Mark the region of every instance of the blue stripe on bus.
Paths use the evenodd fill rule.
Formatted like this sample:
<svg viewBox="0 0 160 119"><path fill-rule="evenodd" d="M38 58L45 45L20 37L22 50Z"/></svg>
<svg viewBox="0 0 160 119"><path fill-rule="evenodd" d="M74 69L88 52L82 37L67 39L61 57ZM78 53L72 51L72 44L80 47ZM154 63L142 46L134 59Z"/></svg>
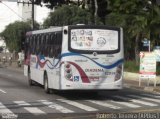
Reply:
<svg viewBox="0 0 160 119"><path fill-rule="evenodd" d="M106 69L111 69L117 66L118 65L123 63L124 61L123 57L122 59L120 59L114 63L110 65L103 65L86 56L84 55L82 55L78 53L64 53L62 54L60 59L64 57L71 56L81 56L85 57L89 59L95 63L99 66Z"/></svg>

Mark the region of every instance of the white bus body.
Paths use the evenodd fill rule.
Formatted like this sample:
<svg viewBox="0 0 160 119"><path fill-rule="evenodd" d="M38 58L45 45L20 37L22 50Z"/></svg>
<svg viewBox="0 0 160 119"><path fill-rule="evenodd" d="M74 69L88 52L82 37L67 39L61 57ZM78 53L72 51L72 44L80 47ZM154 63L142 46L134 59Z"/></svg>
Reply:
<svg viewBox="0 0 160 119"><path fill-rule="evenodd" d="M69 90L107 90L122 89L123 71L124 54L123 43L123 32L122 28L103 26L74 25L76 26L69 26L57 27L48 29L29 32L26 34L25 53L25 58L24 73L28 78L31 85L33 80L34 81L44 85L46 89ZM47 40L41 40L39 44L38 40L45 39Z"/></svg>

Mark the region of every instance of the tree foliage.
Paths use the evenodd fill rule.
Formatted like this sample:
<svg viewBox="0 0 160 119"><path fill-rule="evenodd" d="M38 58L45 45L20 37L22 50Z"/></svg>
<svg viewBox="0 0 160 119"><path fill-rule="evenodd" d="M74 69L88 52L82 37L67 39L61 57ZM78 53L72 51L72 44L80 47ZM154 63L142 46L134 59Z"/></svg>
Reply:
<svg viewBox="0 0 160 119"><path fill-rule="evenodd" d="M111 13L106 16L106 24L112 24L110 25L120 26L124 28L125 47L127 49L125 54L126 54L127 57L136 57L137 60L140 48L139 45L143 39L144 38L150 39L152 43L153 41L153 36L152 38L151 35L152 33L154 37L156 32L160 34L159 27L156 27L160 25L160 19L159 21L160 15L159 16L160 10L160 6L158 6L154 0L151 1L147 0L139 1L141 0L131 0L133 1L120 0L112 1L114 0L109 0L109 8L110 6ZM135 52L135 55L129 53L130 49L133 52Z"/></svg>
<svg viewBox="0 0 160 119"><path fill-rule="evenodd" d="M153 45L158 44L160 44L159 36L160 30L159 31L160 19L160 7L156 2L156 0L133 0L129 1L123 0L84 0L78 5L83 9L88 10L90 13L90 23L96 23L95 17L95 13L97 15L96 19L99 19L99 23L107 25L118 26L123 27L124 31L125 53L126 58L134 58L138 59L138 55L140 50L141 50L141 41L145 38L150 39ZM56 4L53 5L71 4L71 0L59 1L53 0ZM62 25L66 24L64 25L71 24L67 22L70 17L73 15L69 15L65 16L64 13L69 14L65 12L60 12L63 14L61 17L64 20L63 15L66 17ZM54 22L62 22L59 20L54 20L56 21L51 21ZM51 2L51 0L43 0L46 2ZM128 53L130 52L135 52L135 55ZM68 10L65 8L64 8L64 9ZM59 14L58 11L57 14Z"/></svg>
<svg viewBox="0 0 160 119"><path fill-rule="evenodd" d="M13 23L12 23L7 26L6 27L4 31L0 34L3 39L5 40L6 44L6 45L9 49L10 52L17 51L17 53L20 49L21 50L22 43L24 39L25 33L30 30L31 30L31 26L30 26L29 22L25 22L17 21Z"/></svg>
<svg viewBox="0 0 160 119"><path fill-rule="evenodd" d="M42 1L44 3L46 3L46 5L44 5L51 9L56 8L60 6L67 5L76 5L76 6L81 8L84 9L89 10L90 14L91 12L91 18L92 16L91 21L92 23L97 24L96 22L99 22L98 18L99 20L99 17L101 21L104 25L105 21L105 16L109 11L107 9L107 4L108 6L107 1L109 0L35 0L35 4L40 5L41 5Z"/></svg>
<svg viewBox="0 0 160 119"><path fill-rule="evenodd" d="M47 7L51 9L53 9L53 7L61 6L65 4L67 5L72 4L76 4L77 3L78 5L78 2L77 2L70 0L35 0L35 4L40 5L41 5L42 2L46 4L46 8Z"/></svg>
<svg viewBox="0 0 160 119"><path fill-rule="evenodd" d="M44 22L44 26L48 27L51 26L59 26L66 25L81 24L90 24L90 18L91 14L86 10L80 8L74 5L66 6L68 5L62 5L64 6L60 7L53 12L50 13L48 17Z"/></svg>

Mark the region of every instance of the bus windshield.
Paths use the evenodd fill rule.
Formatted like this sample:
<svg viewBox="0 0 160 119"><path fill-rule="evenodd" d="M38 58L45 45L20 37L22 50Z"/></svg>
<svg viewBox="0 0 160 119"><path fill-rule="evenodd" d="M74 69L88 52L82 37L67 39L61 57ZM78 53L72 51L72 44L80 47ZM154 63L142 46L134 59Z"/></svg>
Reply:
<svg viewBox="0 0 160 119"><path fill-rule="evenodd" d="M113 51L118 50L118 38L119 40L118 31L116 30L100 29L71 29L71 33L70 38L71 43L70 45L73 50L81 50L85 51L83 50L94 51Z"/></svg>

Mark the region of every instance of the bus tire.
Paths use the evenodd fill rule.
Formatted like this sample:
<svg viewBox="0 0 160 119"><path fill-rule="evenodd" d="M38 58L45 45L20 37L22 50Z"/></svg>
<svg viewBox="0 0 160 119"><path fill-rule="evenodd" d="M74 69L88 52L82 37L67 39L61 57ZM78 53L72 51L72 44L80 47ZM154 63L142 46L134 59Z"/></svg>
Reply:
<svg viewBox="0 0 160 119"><path fill-rule="evenodd" d="M33 80L31 78L31 74L29 69L28 71L28 82L29 86L33 86Z"/></svg>
<svg viewBox="0 0 160 119"><path fill-rule="evenodd" d="M48 77L46 73L44 76L44 89L47 94L51 94L49 93L51 92L48 86Z"/></svg>

